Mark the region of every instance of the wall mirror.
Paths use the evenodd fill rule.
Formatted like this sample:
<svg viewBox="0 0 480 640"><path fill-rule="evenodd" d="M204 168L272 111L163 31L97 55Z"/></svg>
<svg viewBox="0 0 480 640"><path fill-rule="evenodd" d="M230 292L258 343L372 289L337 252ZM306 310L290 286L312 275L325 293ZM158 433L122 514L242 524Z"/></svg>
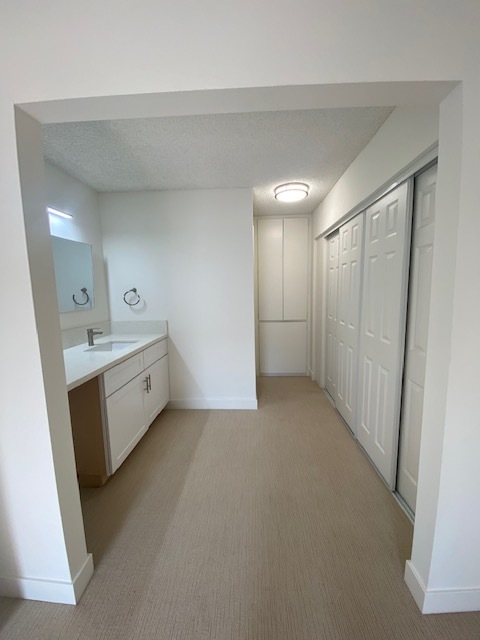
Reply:
<svg viewBox="0 0 480 640"><path fill-rule="evenodd" d="M92 247L87 244L53 236L51 236L52 244L58 303L60 313L94 309L93 265L92 258Z"/></svg>

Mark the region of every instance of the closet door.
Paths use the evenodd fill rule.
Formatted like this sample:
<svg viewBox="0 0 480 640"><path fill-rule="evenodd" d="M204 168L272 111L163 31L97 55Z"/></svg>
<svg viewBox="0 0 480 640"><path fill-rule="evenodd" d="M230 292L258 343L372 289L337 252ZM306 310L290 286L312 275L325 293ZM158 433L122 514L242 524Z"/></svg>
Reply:
<svg viewBox="0 0 480 640"><path fill-rule="evenodd" d="M326 326L327 330L326 359L326 388L334 401L336 397L337 375L337 300L338 278L339 254L339 233L337 232L327 239L328 243L328 260L327 283L327 317Z"/></svg>
<svg viewBox="0 0 480 640"><path fill-rule="evenodd" d="M422 417L425 370L429 313L435 213L435 195L437 167L433 166L415 179L413 225L411 259L405 366L400 433L399 462L398 466L397 489L414 513L415 512Z"/></svg>
<svg viewBox="0 0 480 640"><path fill-rule="evenodd" d="M365 220L365 246L363 294L361 318L359 381L360 407L357 434L359 441L383 477L392 489L395 485L401 381L403 365L406 295L409 243L408 239L407 200L409 183L404 183L367 209Z"/></svg>
<svg viewBox="0 0 480 640"><path fill-rule="evenodd" d="M360 293L363 245L363 221L364 213L358 215L340 228L339 235L337 323L337 374L336 395L335 399L336 407L350 428L355 431L357 388L358 350L360 314Z"/></svg>

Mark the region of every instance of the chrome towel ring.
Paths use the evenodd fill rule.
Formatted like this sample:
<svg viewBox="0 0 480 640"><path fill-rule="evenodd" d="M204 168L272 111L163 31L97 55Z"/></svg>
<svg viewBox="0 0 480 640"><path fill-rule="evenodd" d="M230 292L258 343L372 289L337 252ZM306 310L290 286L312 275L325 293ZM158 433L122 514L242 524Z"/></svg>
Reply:
<svg viewBox="0 0 480 640"><path fill-rule="evenodd" d="M125 303L130 306L134 306L138 304L139 303L141 299L138 293L136 288L133 288L125 292L123 298ZM130 293L131 293L135 294L137 298L135 302L128 302L126 298L126 296Z"/></svg>
<svg viewBox="0 0 480 640"><path fill-rule="evenodd" d="M87 292L87 288L85 287L80 289L86 299L85 302L81 303L76 300L75 295L74 293L72 296L72 298L75 304L81 306L83 306L87 304L90 300L90 298Z"/></svg>

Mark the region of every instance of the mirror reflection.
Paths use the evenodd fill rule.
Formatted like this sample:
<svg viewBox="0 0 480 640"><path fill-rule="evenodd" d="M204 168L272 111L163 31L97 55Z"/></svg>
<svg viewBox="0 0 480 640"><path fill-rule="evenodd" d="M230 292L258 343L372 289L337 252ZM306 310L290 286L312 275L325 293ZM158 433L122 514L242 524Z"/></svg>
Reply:
<svg viewBox="0 0 480 640"><path fill-rule="evenodd" d="M52 243L55 273L59 311L63 313L77 311L94 309L93 267L92 256L92 247L87 244L52 236Z"/></svg>

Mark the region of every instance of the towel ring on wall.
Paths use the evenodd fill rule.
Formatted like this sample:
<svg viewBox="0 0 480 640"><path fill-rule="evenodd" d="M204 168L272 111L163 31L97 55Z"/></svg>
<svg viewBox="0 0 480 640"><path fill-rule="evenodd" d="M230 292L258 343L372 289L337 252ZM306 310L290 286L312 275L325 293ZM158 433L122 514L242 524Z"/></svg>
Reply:
<svg viewBox="0 0 480 640"><path fill-rule="evenodd" d="M129 306L135 306L139 303L141 299L138 293L136 288L133 288L127 291L126 291L123 297L125 303ZM129 294L130 293L134 293L137 297L136 301L134 302L128 302L126 298L127 294Z"/></svg>
<svg viewBox="0 0 480 640"><path fill-rule="evenodd" d="M74 293L72 296L72 298L75 304L81 306L83 306L87 304L90 300L90 298L87 292L87 288L85 287L84 286L81 290L81 291L84 295L86 298L85 302L81 303L76 300L75 295Z"/></svg>

